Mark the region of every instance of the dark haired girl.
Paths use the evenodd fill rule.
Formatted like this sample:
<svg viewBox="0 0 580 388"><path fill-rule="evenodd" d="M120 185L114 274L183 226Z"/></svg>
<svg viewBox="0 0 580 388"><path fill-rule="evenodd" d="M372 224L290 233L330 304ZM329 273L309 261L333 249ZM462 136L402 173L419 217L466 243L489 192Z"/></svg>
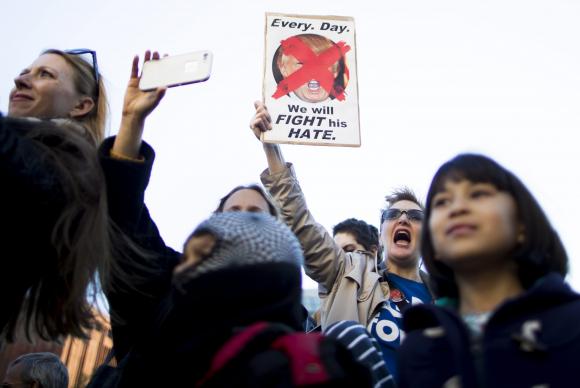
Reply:
<svg viewBox="0 0 580 388"><path fill-rule="evenodd" d="M541 208L532 195L515 175L487 157L464 153L444 164L435 175L427 196L425 227L423 231L422 248L423 258L433 280L438 306L422 305L408 310L403 319L407 335L400 350L400 366L401 386L439 387L443 386L492 387L570 386L576 374L576 357L580 350L580 327L576 322L580 316L580 296L572 291L563 279L567 271L567 256L560 240Z"/></svg>

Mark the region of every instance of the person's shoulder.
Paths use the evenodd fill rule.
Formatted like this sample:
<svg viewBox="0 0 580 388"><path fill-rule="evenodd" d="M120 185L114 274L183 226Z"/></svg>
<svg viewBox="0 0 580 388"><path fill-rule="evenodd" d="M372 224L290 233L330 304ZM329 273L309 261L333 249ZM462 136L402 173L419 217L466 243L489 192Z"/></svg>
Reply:
<svg viewBox="0 0 580 388"><path fill-rule="evenodd" d="M426 303L411 305L409 308L405 310L403 318L403 325L407 333L414 330L424 330L436 327L455 327L460 326L461 319L453 307L446 305L441 305Z"/></svg>
<svg viewBox="0 0 580 388"><path fill-rule="evenodd" d="M551 273L537 280L534 284L518 297L505 303L500 309L505 311L510 314L523 315L532 312L535 314L552 313L558 309L563 309L575 311L580 311L580 294L575 291L568 285L560 274L555 273Z"/></svg>

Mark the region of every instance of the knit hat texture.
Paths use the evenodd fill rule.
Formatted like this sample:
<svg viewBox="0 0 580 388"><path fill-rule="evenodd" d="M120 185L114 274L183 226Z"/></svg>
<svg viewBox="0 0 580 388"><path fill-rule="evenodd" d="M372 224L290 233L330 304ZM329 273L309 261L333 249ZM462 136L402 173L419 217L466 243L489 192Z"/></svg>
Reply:
<svg viewBox="0 0 580 388"><path fill-rule="evenodd" d="M293 264L299 269L303 261L303 254L300 244L295 236L287 226L268 214L262 213L240 212L225 212L215 214L210 218L203 222L196 228L191 237L210 234L216 238L216 244L209 256L205 258L197 265L187 272L187 276L190 280L206 274L222 270L256 265L262 263L286 263Z"/></svg>

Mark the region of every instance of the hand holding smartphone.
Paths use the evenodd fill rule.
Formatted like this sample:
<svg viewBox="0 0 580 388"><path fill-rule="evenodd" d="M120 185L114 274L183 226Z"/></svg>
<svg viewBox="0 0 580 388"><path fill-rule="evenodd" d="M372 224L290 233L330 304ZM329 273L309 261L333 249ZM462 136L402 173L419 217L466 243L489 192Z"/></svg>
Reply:
<svg viewBox="0 0 580 388"><path fill-rule="evenodd" d="M206 81L210 78L213 55L210 51L204 50L185 54L165 57L155 60L146 61L143 65L142 72L139 84L139 88L144 91L152 90L164 86L171 87Z"/></svg>

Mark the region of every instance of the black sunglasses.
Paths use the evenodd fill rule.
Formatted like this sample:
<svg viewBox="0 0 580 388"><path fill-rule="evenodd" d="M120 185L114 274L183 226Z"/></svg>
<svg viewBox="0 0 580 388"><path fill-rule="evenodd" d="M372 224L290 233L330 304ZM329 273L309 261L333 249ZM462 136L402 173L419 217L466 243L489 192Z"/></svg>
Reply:
<svg viewBox="0 0 580 388"><path fill-rule="evenodd" d="M97 99L99 96L99 74L96 53L96 51L88 49L81 48L77 49L65 50L64 52L71 55L79 55L90 54L92 58L92 64L93 76L95 80L96 84L96 91Z"/></svg>
<svg viewBox="0 0 580 388"><path fill-rule="evenodd" d="M381 218L381 225L386 220L395 220L399 218L402 214L406 214L407 218L412 221L421 222L424 218L424 214L422 210L415 209L403 210L398 209L394 208L385 209L382 213Z"/></svg>

